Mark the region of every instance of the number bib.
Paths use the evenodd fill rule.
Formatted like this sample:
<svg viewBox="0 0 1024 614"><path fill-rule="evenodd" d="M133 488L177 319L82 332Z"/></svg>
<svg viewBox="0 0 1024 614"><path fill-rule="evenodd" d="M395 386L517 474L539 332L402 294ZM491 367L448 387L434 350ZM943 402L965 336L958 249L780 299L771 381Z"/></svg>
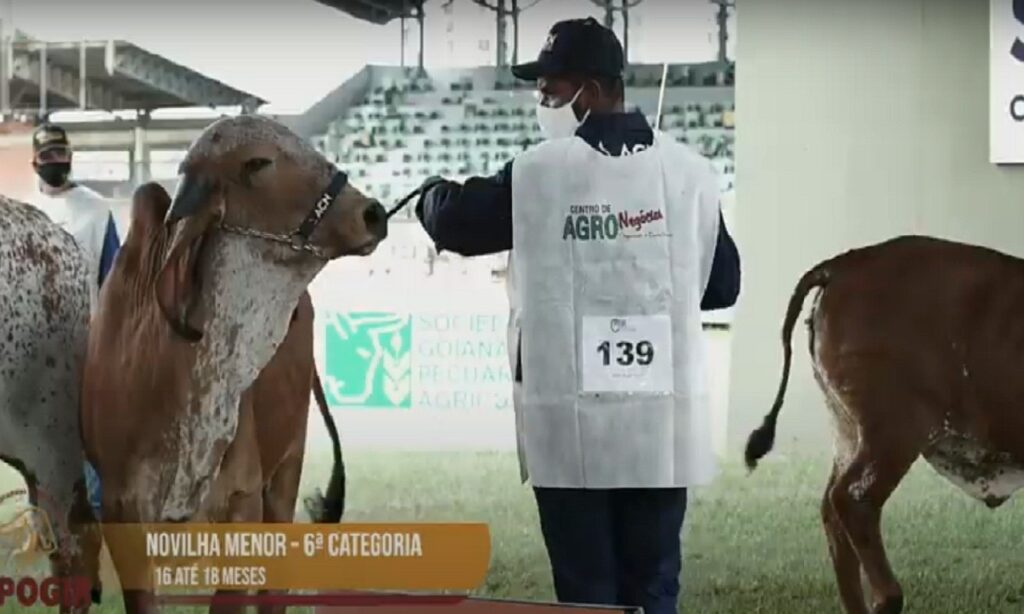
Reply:
<svg viewBox="0 0 1024 614"><path fill-rule="evenodd" d="M585 316L582 321L580 360L582 376L582 392L638 392L659 394L672 393L674 389L674 378L672 348L672 325L670 315L647 315L643 316Z"/></svg>

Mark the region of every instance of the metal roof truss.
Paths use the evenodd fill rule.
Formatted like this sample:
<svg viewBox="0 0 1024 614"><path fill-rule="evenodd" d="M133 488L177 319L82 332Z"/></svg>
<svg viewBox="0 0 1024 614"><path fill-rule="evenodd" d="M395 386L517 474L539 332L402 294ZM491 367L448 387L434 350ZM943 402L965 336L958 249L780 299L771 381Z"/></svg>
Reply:
<svg viewBox="0 0 1024 614"><path fill-rule="evenodd" d="M248 111L253 111L267 101L236 89L124 41L51 43L38 41L18 41L9 44L2 63L10 66L9 81L0 78L0 105L4 112L22 110L44 114L58 110L132 110L149 111L160 108L189 107L241 106ZM47 67L45 74L40 68L44 61Z"/></svg>

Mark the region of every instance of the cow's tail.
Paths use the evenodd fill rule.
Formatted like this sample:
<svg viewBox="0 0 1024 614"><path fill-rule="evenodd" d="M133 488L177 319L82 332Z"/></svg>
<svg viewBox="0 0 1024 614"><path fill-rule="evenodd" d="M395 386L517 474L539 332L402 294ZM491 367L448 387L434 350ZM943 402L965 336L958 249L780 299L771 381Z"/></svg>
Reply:
<svg viewBox="0 0 1024 614"><path fill-rule="evenodd" d="M805 273L798 282L790 299L782 330L782 338L784 357L782 377L774 403L770 411L766 416L761 426L754 430L749 437L745 449L745 460L748 471L755 469L758 461L771 450L775 439L777 419L782 406L790 372L792 353L791 338L796 322L803 307L804 300L809 292L816 287L823 287L829 282L836 258L821 263Z"/></svg>
<svg viewBox="0 0 1024 614"><path fill-rule="evenodd" d="M306 498L305 503L307 512L314 523L336 523L340 521L344 511L346 484L346 477L339 435L334 421L328 407L319 375L314 367L312 387L316 401L332 442L334 460L331 474L325 496L318 488L312 496Z"/></svg>

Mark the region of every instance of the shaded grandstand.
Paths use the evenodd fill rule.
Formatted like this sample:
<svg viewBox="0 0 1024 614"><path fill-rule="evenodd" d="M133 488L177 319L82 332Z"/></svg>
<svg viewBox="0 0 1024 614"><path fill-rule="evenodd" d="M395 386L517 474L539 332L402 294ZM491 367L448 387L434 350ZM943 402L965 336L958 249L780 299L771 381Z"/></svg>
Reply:
<svg viewBox="0 0 1024 614"><path fill-rule="evenodd" d="M288 120L292 127L356 179L361 188L384 201L395 200L433 174L461 180L469 176L493 173L519 153L541 141L531 84L515 81L507 71L488 67L421 72L394 67L368 66L301 115ZM733 149L735 124L734 67L724 62L670 65L660 128L713 160L720 174L722 191L732 190L734 181ZM636 64L629 67L626 78L627 104L641 109L654 123L663 66Z"/></svg>
<svg viewBox="0 0 1024 614"><path fill-rule="evenodd" d="M475 2L494 10L498 26L498 54L494 66L460 70L431 70L368 66L288 124L337 164L347 170L367 192L385 201L400 197L434 174L460 180L473 175L492 174L520 152L541 141L530 84L516 81L507 68L507 35L503 21L510 17L513 22L513 49L518 49L517 19L522 6L514 1L498 0L494 2ZM734 65L725 59L726 21L732 1L710 0L718 8L719 54L715 62L670 66L660 128L712 160L720 174L723 193L732 191L734 180ZM417 18L422 33L424 0L316 0L368 22L382 24L394 19ZM654 124L662 65L632 64L626 74L627 104L639 107ZM610 26L617 11L623 19L623 39L628 40L628 7L638 4L593 0L605 10L605 24Z"/></svg>

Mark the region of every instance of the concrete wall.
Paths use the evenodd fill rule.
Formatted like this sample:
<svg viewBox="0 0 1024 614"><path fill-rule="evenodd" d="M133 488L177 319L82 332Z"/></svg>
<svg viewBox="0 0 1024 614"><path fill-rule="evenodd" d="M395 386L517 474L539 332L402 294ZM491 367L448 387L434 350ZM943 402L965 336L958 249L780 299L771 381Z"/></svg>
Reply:
<svg viewBox="0 0 1024 614"><path fill-rule="evenodd" d="M734 315L729 426L733 457L741 457L744 440L769 408L781 373L780 331L784 309L798 277L817 262L846 249L908 233L926 234L976 243L1024 257L1024 168L998 167L988 163L988 114L989 2L953 0L774 0L742 3L737 14L737 225L736 229L743 260L744 292ZM793 449L797 441L810 446L831 445L828 417L809 369L805 329L801 325L794 335L794 366L776 450Z"/></svg>

